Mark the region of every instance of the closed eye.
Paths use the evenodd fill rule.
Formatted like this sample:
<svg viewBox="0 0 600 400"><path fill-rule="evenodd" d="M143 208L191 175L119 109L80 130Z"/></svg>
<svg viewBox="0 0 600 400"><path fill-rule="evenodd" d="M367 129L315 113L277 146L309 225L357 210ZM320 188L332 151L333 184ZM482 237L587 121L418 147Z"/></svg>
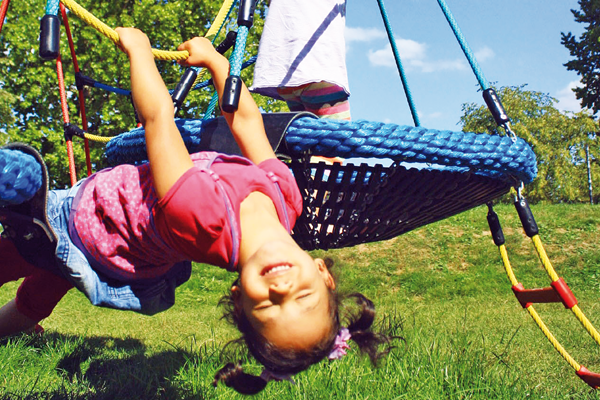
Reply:
<svg viewBox="0 0 600 400"><path fill-rule="evenodd" d="M312 292L308 292L303 294L298 297L297 298L296 300L304 299L310 296L311 294L312 296Z"/></svg>

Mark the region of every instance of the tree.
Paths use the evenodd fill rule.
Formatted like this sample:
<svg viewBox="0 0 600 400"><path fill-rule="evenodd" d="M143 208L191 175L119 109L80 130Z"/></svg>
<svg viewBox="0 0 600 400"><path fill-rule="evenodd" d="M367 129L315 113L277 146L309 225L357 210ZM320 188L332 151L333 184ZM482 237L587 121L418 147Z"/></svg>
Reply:
<svg viewBox="0 0 600 400"><path fill-rule="evenodd" d="M558 101L544 93L524 90L525 85L515 87L502 87L498 93L511 120L511 124L516 135L530 144L536 154L538 166L538 176L527 188L527 198L533 202L545 200L556 202L584 202L588 200L587 181L587 169L585 163L585 146L589 145L594 157L598 160L598 137L593 133L598 131L598 123L592 119L590 115L584 112L576 114L563 114L553 106ZM462 106L461 124L463 125L463 131L482 132L502 134L502 129L498 127L485 105L467 103ZM600 180L600 170L596 165L593 169L594 181Z"/></svg>
<svg viewBox="0 0 600 400"><path fill-rule="evenodd" d="M39 59L38 52L39 19L44 13L43 5L36 0L20 0L11 3L0 37L0 53L7 56L0 59L0 87L16 100L12 107L14 121L0 119L0 134L4 134L3 142L19 141L29 143L41 152L49 168L53 187L66 187L70 185L66 150L64 144L63 125L55 62ZM204 35L222 5L222 0L188 0L150 1L126 0L117 2L81 0L79 4L111 28L119 26L135 26L147 33L153 47L174 51L178 45L191 37ZM129 89L129 69L127 57L107 38L69 12L69 23L73 36L75 52L82 73L102 83L125 89ZM135 127L133 108L128 97L93 88L87 88L85 104L89 132L104 136L114 136ZM82 125L71 57L64 26L61 26L61 52L67 92L70 121L78 126ZM212 90L191 91L180 117L200 118L212 95ZM184 70L176 63L170 61L156 61L167 87L174 89ZM248 39L247 54L256 54L265 12L264 2L259 2L255 22ZM104 145L90 142L94 169L102 168ZM74 138L79 179L84 175L84 156L81 140ZM281 109L286 104L266 99L256 99L259 106L265 110ZM217 43L221 41L229 29L236 29L237 9L234 9L230 20L220 34ZM249 85L253 68L248 68L241 74Z"/></svg>
<svg viewBox="0 0 600 400"><path fill-rule="evenodd" d="M14 96L4 90L0 90L0 124L9 124L13 123L14 119L12 115L12 105L15 100Z"/></svg>
<svg viewBox="0 0 600 400"><path fill-rule="evenodd" d="M562 33L561 38L561 42L569 51L571 56L576 58L564 64L568 70L576 71L580 75L583 86L574 89L577 98L581 100L582 107L592 109L595 116L600 110L600 0L578 0L580 10L571 10L575 18L576 22L587 24L584 32L578 39L571 33Z"/></svg>

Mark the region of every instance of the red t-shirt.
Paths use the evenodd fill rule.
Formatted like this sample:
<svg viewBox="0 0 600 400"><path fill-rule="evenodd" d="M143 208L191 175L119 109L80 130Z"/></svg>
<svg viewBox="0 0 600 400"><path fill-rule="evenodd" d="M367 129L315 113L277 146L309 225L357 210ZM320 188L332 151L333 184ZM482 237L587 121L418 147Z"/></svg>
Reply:
<svg viewBox="0 0 600 400"><path fill-rule="evenodd" d="M294 178L286 165L276 159L269 159L257 166L244 158L222 155L212 152L200 152L192 155L194 166L183 175L160 201L155 194L148 163L140 166L124 165L101 171L89 178L78 201L74 206L74 227L85 253L94 260L93 267L110 276L127 279L145 279L163 275L174 263L186 260L211 264L232 270L237 268L240 237L240 204L251 193L257 190L272 199L282 224L290 231L302 210L302 199Z"/></svg>

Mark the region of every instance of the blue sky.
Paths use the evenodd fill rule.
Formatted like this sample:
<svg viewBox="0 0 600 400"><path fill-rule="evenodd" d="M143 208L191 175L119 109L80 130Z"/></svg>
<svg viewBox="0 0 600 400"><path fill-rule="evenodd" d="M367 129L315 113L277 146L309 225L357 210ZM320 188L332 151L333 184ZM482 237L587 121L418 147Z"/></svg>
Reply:
<svg viewBox="0 0 600 400"><path fill-rule="evenodd" d="M527 89L546 93L558 100L557 108L567 111L579 111L579 104L570 88L579 81L577 73L566 70L563 64L571 59L568 51L560 42L562 32L572 32L579 37L585 26L575 22L570 10L579 8L576 0L446 0L449 7L476 57L487 80L498 87L527 84ZM477 81L436 0L384 0L422 126L431 129L460 130L459 122L462 104L472 102L483 104ZM351 94L350 98L352 118L394 123L404 125L413 125L412 119L376 0L348 0L346 29L347 64Z"/></svg>

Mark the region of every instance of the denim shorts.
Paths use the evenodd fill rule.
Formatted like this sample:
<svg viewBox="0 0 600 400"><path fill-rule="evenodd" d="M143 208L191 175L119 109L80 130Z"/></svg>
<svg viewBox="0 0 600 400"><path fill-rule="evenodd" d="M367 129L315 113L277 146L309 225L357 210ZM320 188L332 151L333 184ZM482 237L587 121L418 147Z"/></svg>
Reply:
<svg viewBox="0 0 600 400"><path fill-rule="evenodd" d="M141 280L123 281L112 279L94 270L82 252L73 242L69 236L68 223L74 197L85 180L81 180L70 189L52 191L48 193L47 212L48 220L57 237L56 257L60 271L76 287L85 294L93 305L124 310L129 310L148 315L152 315L170 308L175 303L175 288L188 280L191 274L191 262L186 261L175 264L165 275L157 278Z"/></svg>

